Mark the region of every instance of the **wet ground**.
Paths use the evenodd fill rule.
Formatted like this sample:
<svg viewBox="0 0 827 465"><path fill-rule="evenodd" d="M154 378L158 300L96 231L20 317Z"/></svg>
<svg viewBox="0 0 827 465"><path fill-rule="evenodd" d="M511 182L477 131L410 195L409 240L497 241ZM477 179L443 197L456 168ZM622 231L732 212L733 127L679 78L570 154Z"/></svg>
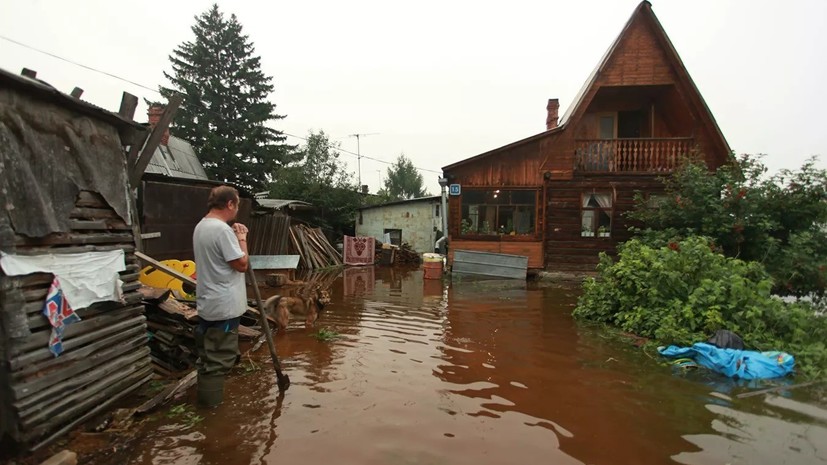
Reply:
<svg viewBox="0 0 827 465"><path fill-rule="evenodd" d="M255 354L259 370L248 363L238 368L229 382L224 406L202 413L203 421L187 421L185 416L160 414L142 425L139 438L126 453L111 456L112 463L154 464L495 464L516 463L591 464L827 464L827 407L822 390L804 389L729 401L728 397L746 389L718 377L676 374L657 357L601 330L576 325L569 314L576 300L577 290L518 283L462 280L446 283L423 280L421 270L348 269L331 287L333 301L316 325L340 333L337 339L323 343L297 322L276 343L292 385L283 400L278 397L266 347Z"/></svg>

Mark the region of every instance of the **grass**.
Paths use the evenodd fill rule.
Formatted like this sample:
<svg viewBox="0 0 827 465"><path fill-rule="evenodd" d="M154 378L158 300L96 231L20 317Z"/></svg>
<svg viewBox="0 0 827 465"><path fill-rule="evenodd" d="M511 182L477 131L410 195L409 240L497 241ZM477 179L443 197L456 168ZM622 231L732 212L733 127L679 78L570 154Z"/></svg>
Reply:
<svg viewBox="0 0 827 465"><path fill-rule="evenodd" d="M340 337L340 334L337 332L324 327L325 328L321 328L316 332L310 336L317 338L316 339L321 342L329 342L336 339Z"/></svg>
<svg viewBox="0 0 827 465"><path fill-rule="evenodd" d="M204 418L196 413L191 405L185 403L172 406L166 416L180 421L188 428L190 428L203 420Z"/></svg>

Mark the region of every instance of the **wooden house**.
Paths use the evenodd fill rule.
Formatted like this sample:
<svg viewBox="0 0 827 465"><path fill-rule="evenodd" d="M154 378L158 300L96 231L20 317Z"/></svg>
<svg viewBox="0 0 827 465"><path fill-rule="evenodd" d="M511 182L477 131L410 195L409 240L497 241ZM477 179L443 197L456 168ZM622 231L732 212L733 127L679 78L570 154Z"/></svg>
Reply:
<svg viewBox="0 0 827 465"><path fill-rule="evenodd" d="M619 35L609 48L558 125L559 102L555 98L548 101L546 131L445 167L443 171L449 183L460 185L460 194L449 197L449 227L450 249L495 252L528 256L529 268L553 271L593 271L600 251L614 252L618 243L629 238L627 221L623 213L632 208L635 192L652 193L662 191L661 177L672 172L686 155L694 154L703 158L712 170L731 160L731 151L714 118L648 2L644 1L638 5Z"/></svg>

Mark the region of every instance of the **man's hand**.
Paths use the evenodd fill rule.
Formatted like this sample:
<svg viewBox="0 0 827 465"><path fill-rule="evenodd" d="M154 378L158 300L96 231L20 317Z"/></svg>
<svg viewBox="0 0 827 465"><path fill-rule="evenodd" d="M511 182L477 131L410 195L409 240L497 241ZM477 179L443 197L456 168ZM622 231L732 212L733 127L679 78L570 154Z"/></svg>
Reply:
<svg viewBox="0 0 827 465"><path fill-rule="evenodd" d="M229 262L230 266L237 271L242 273L246 271L248 267L249 259L247 248L247 238L248 228L244 225L240 223L233 223L232 228L236 236L242 251L244 252L244 256L238 259Z"/></svg>
<svg viewBox="0 0 827 465"><path fill-rule="evenodd" d="M246 240L248 232L248 228L244 225L240 223L234 223L232 227L233 231L235 232L236 236L239 241Z"/></svg>

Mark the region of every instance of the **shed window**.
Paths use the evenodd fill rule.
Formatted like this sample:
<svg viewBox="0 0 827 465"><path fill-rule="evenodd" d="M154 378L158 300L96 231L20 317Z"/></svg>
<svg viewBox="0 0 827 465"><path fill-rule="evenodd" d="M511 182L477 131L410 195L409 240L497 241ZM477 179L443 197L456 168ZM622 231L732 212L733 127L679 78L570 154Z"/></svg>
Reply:
<svg viewBox="0 0 827 465"><path fill-rule="evenodd" d="M402 240L402 229L384 229L384 234L388 234L390 238L390 243L393 245L401 246Z"/></svg>
<svg viewBox="0 0 827 465"><path fill-rule="evenodd" d="M582 196L581 213L581 237L611 237L612 207L612 196L608 193L587 193Z"/></svg>
<svg viewBox="0 0 827 465"><path fill-rule="evenodd" d="M535 233L536 227L537 190L515 190L495 189L491 190L465 189L461 197L461 207L462 217L460 233L464 235L530 235Z"/></svg>

